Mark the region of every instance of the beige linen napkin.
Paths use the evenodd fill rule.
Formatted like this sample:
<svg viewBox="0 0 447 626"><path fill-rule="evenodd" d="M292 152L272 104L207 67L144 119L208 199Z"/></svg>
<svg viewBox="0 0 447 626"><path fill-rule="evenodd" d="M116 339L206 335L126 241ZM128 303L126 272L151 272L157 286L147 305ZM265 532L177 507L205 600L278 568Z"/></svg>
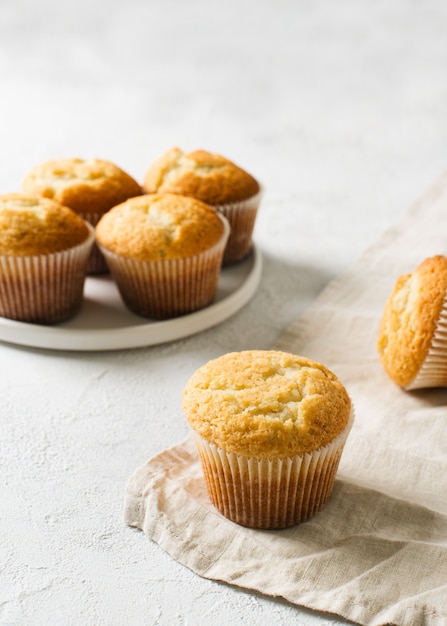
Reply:
<svg viewBox="0 0 447 626"><path fill-rule="evenodd" d="M355 404L356 420L345 448L333 494L323 510L311 521L283 531L262 531L242 528L222 517L209 503L193 441L189 439L149 460L128 481L125 502L125 523L139 528L171 556L201 576L280 597L300 606L331 612L364 625L398 624L407 626L447 625L447 389L405 392L389 381L376 354L377 330L383 307L398 275L412 271L425 257L447 253L447 174L414 206L395 227L388 230L348 272L330 284L307 312L287 330L275 347L307 356L330 366L346 386Z"/></svg>

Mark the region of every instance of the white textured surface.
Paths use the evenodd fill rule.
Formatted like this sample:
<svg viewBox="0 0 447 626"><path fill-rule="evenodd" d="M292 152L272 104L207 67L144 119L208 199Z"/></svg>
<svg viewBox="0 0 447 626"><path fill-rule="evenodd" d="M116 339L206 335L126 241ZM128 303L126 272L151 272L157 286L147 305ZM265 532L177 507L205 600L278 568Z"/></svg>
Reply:
<svg viewBox="0 0 447 626"><path fill-rule="evenodd" d="M334 620L267 598L201 579L176 563L142 535L122 524L122 496L125 482L132 471L154 453L181 440L188 432L179 406L182 387L194 370L208 359L229 350L270 347L332 277L342 271L437 178L447 165L447 9L443 0L343 1L229 0L219 3L196 0L117 1L79 0L76 4L45 0L19 0L0 3L0 192L17 190L25 170L43 159L61 156L96 156L115 161L140 180L149 162L170 146L216 150L247 167L267 188L254 236L264 256L263 280L255 298L229 321L200 335L158 347L114 353L59 353L0 344L0 623L10 625L198 625L322 625Z"/></svg>

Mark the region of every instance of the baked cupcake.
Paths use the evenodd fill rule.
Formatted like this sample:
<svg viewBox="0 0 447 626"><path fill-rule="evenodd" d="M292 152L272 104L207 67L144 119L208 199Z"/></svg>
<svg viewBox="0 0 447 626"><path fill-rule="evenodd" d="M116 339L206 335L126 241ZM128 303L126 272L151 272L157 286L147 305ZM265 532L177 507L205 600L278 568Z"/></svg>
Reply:
<svg viewBox="0 0 447 626"><path fill-rule="evenodd" d="M113 163L98 159L62 158L47 161L32 168L23 181L23 189L26 194L40 196L52 199L72 209L92 225L95 226L104 213L116 205L132 197L142 194L141 186L129 175ZM94 246L92 251L87 270L89 274L96 274L106 272L108 267L98 249Z"/></svg>
<svg viewBox="0 0 447 626"><path fill-rule="evenodd" d="M156 160L146 172L143 185L145 191L149 193L159 192L180 194L196 198L216 208L228 219L231 229L224 256L224 264L230 264L241 260L247 256L252 246L252 236L256 217L261 198L261 187L253 176L224 157L204 150L197 150L187 153L182 152L179 148L172 148Z"/></svg>
<svg viewBox="0 0 447 626"><path fill-rule="evenodd" d="M16 193L0 195L0 315L7 318L34 323L51 324L63 321L73 316L81 307L87 262L94 242L94 229L70 209L46 198L38 198Z"/></svg>
<svg viewBox="0 0 447 626"><path fill-rule="evenodd" d="M96 229L97 243L106 259L124 302L129 309L140 316L157 319L166 319L190 313L209 305L215 298L225 245L229 234L229 226L225 218L208 205L194 199L172 194L148 194L130 199L115 207L101 218Z"/></svg>
<svg viewBox="0 0 447 626"><path fill-rule="evenodd" d="M447 387L447 257L439 255L426 259L411 273L399 277L385 305L379 329L378 352L382 363L389 377L398 385L408 390L429 387Z"/></svg>
<svg viewBox="0 0 447 626"><path fill-rule="evenodd" d="M303 357L278 351L251 350L226 354L209 362L198 370L187 383L183 395L183 410L192 429L198 450L210 499L223 516L242 525L254 528L273 529L285 528L307 520L319 512L331 494L341 454L353 420L350 397L335 375L322 365Z"/></svg>

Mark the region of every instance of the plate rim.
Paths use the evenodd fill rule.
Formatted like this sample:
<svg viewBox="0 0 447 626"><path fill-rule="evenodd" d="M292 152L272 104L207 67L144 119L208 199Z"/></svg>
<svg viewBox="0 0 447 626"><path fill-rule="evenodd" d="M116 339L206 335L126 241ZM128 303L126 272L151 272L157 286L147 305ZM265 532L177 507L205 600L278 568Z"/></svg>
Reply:
<svg viewBox="0 0 447 626"><path fill-rule="evenodd" d="M121 350L158 345L170 342L202 332L226 320L243 307L253 296L259 284L262 271L262 256L258 248L253 244L251 253L253 257L251 270L240 285L226 296L204 308L189 314L171 319L126 326L122 328L92 329L83 329L40 325L17 321L0 317L0 341L11 344L29 347L80 352L95 352Z"/></svg>

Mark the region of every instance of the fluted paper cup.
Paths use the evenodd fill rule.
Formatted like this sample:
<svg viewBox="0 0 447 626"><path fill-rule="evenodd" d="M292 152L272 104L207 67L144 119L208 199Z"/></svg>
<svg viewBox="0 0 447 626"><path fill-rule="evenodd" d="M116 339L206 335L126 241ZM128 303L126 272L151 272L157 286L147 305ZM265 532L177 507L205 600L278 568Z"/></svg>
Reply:
<svg viewBox="0 0 447 626"><path fill-rule="evenodd" d="M447 295L444 300L435 331L428 351L419 371L414 379L404 389L411 390L434 387L447 387Z"/></svg>
<svg viewBox="0 0 447 626"><path fill-rule="evenodd" d="M105 259L95 241L92 247L89 259L87 265L87 274L92 275L108 273L109 269ZM85 212L80 216L94 227L96 227L96 225L104 214L104 212Z"/></svg>
<svg viewBox="0 0 447 626"><path fill-rule="evenodd" d="M223 214L228 220L231 228L231 232L225 250L223 260L223 265L228 265L243 260L249 253L252 247L252 237L256 218L262 195L262 189L257 194L243 201L224 204L214 205L214 208Z"/></svg>
<svg viewBox="0 0 447 626"><path fill-rule="evenodd" d="M280 529L290 527L310 519L322 509L332 492L342 452L354 419L354 414L352 410L350 420L343 432L329 444L311 453L290 457L270 459L258 459L227 452L206 441L194 432L194 437L201 462L208 493L213 504L225 517L243 526L260 529Z"/></svg>

